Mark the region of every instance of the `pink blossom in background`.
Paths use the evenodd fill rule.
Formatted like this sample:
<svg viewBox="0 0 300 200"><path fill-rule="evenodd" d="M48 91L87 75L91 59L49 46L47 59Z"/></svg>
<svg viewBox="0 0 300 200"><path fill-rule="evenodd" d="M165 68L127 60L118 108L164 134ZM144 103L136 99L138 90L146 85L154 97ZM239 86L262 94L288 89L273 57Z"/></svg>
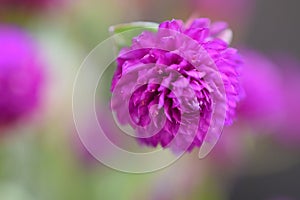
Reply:
<svg viewBox="0 0 300 200"><path fill-rule="evenodd" d="M141 129L148 126L153 119L155 127L162 127L158 133L149 137L140 138L141 143L155 147L160 144L163 148L167 146L172 142L172 149L179 152L184 150L185 144L190 143L188 150L190 151L195 147L200 147L207 132L210 124L212 109L212 95L217 95L221 92L215 81L211 76L213 69L211 65L215 64L221 75L224 84L226 96L226 105L222 105L226 111L225 125L231 125L235 116L235 110L237 103L240 99L240 94L239 69L242 63L239 55L236 49L230 48L226 42L217 37L227 28L227 24L220 22L211 24L209 19L201 18L195 20L188 25L184 25L182 21L178 20L167 21L160 24L158 33L145 32L133 39L133 44L131 47L122 49L117 60L118 65L112 81L112 92L117 93L122 95L122 97L115 99L112 104L113 110L116 111L118 119L122 124L129 124L137 130L139 136L147 136ZM139 83L143 85L132 93L129 85L134 85ZM158 84L144 84L146 78L157 81ZM191 124L182 132L178 131L181 124ZM126 116L127 108L126 103L127 99L131 118ZM190 116L186 121L182 120L183 113ZM185 58L190 58L197 63L190 64ZM175 90L184 100L179 100L174 93ZM158 105L158 109L151 110L152 105ZM130 73L135 70L139 70L135 76ZM118 82L121 86L116 92L115 89ZM166 121L162 120L161 113L166 116ZM196 112L200 112L200 120L195 122L199 113ZM190 41L182 37L182 34L191 39ZM165 85L172 86L172 90L165 87ZM151 44L157 48L147 48ZM195 138L193 130L198 130ZM181 76L175 76L174 70ZM180 134L173 143L176 134ZM148 65L155 63L154 68ZM193 99L193 92L197 97ZM199 44L203 50L198 49ZM184 58L178 55L186 55ZM169 31L177 32L175 34Z"/></svg>
<svg viewBox="0 0 300 200"><path fill-rule="evenodd" d="M215 148L212 152L211 157L215 162L222 163L222 166L227 166L238 165L242 163L245 151L244 147L247 134L268 134L278 132L279 128L283 122L285 111L285 91L282 72L278 65L272 62L270 58L257 51L248 49L242 49L241 54L244 61L244 65L241 77L241 81L244 91L244 98L239 102L237 110L238 119L233 126L224 128L223 133Z"/></svg>
<svg viewBox="0 0 300 200"><path fill-rule="evenodd" d="M245 62L244 68L242 76L242 84L244 89L245 97L240 103L238 109L238 113L240 120L245 120L245 122L257 128L269 129L273 130L277 128L282 119L284 111L284 89L282 79L282 75L278 66L272 62L269 58L260 53L250 50L245 50L241 53L244 58Z"/></svg>
<svg viewBox="0 0 300 200"><path fill-rule="evenodd" d="M242 54L245 60L244 75L243 73L242 83L245 90L245 94L246 98L239 104L238 111L239 119L245 121L242 123L247 123L259 132L272 132L282 142L286 142L286 144L299 144L300 140L300 125L299 121L300 107L300 91L299 87L300 83L300 62L296 59L290 56L279 54L267 57L257 52L249 50L244 50Z"/></svg>
<svg viewBox="0 0 300 200"><path fill-rule="evenodd" d="M13 26L1 24L0 27L0 101L0 127L5 127L27 117L35 111L40 102L44 79L44 65L40 58L38 50L35 43L28 35L25 31Z"/></svg>
<svg viewBox="0 0 300 200"><path fill-rule="evenodd" d="M300 62L288 56L279 55L273 56L266 56L259 52L254 50L240 50L244 60L243 74L241 78L245 96L239 104L237 111L238 119L233 126L224 128L224 132L218 143L212 152L210 157L215 161L226 165L238 164L243 161L244 142L247 134L261 135L264 134L270 134L281 144L294 147L300 144L300 125L299 121L300 107L300 91L299 87L300 83Z"/></svg>

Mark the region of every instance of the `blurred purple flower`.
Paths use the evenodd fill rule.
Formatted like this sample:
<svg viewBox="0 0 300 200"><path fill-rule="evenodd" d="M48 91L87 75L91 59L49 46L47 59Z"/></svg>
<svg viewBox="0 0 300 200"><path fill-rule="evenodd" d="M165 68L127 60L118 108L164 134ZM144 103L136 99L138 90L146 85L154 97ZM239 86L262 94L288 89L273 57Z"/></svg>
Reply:
<svg viewBox="0 0 300 200"><path fill-rule="evenodd" d="M240 104L238 109L239 119L243 119L255 127L265 128L269 128L273 130L277 129L279 124L282 119L284 110L284 91L282 79L282 75L277 65L275 64L269 59L262 54L254 51L246 50L241 53L244 57L245 63L242 78L242 82L246 97Z"/></svg>
<svg viewBox="0 0 300 200"><path fill-rule="evenodd" d="M1 24L0 27L0 86L0 127L4 127L21 119L22 118L26 117L33 112L39 103L43 80L43 65L39 59L38 52L34 43L24 31L16 27Z"/></svg>
<svg viewBox="0 0 300 200"><path fill-rule="evenodd" d="M240 52L244 58L244 66L241 80L245 93L245 97L239 104L237 109L238 121L235 125L224 129L224 133L216 147L212 153L211 158L218 162L222 162L222 167L226 166L226 162L230 164L234 163L238 164L243 161L244 141L247 137L247 133L253 134L257 133L262 134L270 134L282 144L286 144L290 147L293 143L296 147L300 141L300 127L299 120L300 108L299 104L300 100L300 92L299 88L300 82L300 65L298 61L288 56L279 55L268 57L254 50L245 49Z"/></svg>
<svg viewBox="0 0 300 200"><path fill-rule="evenodd" d="M234 118L236 105L240 98L239 68L241 61L236 49L229 48L227 43L219 38L227 29L227 24L222 22L211 24L209 19L194 19L189 25L184 25L182 21L178 20L167 21L160 24L158 33L145 32L133 39L132 47L122 49L117 60L117 69L112 80L112 92L121 94L121 98L113 99L112 107L116 112L118 120L123 124L130 124L138 133L140 143L155 147L160 143L164 148L169 147L175 151L184 151L187 143L189 152L195 147L200 147L209 128L212 115L212 95L223 95L213 77L215 74L211 72L216 68L220 74L225 87L226 99L223 107L226 113L225 125L230 125ZM150 126L150 130L160 127L155 135L147 135L143 128ZM131 85L141 85L132 92ZM145 84L146 78L156 83ZM182 130L178 127L185 124L187 129ZM188 119L182 119L183 115L188 115ZM129 108L130 117L125 115ZM196 137L192 130L197 130ZM199 121L195 120L200 115ZM118 90L117 84L121 85ZM137 70L136 74L131 73ZM158 105L153 110L154 105ZM162 116L166 116L165 121Z"/></svg>

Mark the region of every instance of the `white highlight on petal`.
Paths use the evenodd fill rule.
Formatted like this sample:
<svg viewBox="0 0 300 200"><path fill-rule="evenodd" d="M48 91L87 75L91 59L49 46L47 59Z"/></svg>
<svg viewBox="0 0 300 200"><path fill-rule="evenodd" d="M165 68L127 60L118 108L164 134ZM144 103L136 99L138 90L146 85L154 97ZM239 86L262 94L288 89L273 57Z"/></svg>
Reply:
<svg viewBox="0 0 300 200"><path fill-rule="evenodd" d="M216 38L218 38L224 41L228 44L231 44L233 37L233 33L231 29L227 29L223 31L216 36Z"/></svg>

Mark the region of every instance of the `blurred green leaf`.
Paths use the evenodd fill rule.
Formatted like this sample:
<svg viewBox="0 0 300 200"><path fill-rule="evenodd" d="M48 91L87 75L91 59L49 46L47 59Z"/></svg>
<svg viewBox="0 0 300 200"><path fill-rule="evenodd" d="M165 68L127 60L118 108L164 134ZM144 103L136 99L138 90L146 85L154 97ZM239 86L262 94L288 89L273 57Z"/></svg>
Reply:
<svg viewBox="0 0 300 200"><path fill-rule="evenodd" d="M150 22L145 22L139 21L141 22L135 22L122 24L111 26L109 29L109 31L112 35L115 34L121 33L125 31L129 31L135 29L143 29L153 31L157 31L159 25L158 23Z"/></svg>
<svg viewBox="0 0 300 200"><path fill-rule="evenodd" d="M113 36L116 53L117 55L121 48L128 46L130 46L132 42L132 38L136 37L138 35L142 32L145 31L149 31L156 32L158 29L159 24L152 22L131 22L133 23L128 23L116 25L109 28L110 35Z"/></svg>

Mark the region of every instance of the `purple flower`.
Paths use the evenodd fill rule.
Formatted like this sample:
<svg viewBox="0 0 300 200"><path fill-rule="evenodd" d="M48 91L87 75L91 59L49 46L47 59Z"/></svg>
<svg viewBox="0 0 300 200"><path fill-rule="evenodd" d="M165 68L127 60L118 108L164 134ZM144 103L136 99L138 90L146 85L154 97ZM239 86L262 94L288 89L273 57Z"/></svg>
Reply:
<svg viewBox="0 0 300 200"><path fill-rule="evenodd" d="M212 153L211 158L220 163L223 168L228 165L232 168L232 164L240 165L243 161L243 157L245 153L244 142L249 135L254 136L273 133L279 131L286 111L285 100L285 92L282 74L280 68L266 56L254 50L246 49L241 49L241 54L244 59L243 72L241 78L241 82L245 98L242 99L237 108L237 115L239 120L233 126L224 128L224 137L222 137ZM284 132L285 136L288 133Z"/></svg>
<svg viewBox="0 0 300 200"><path fill-rule="evenodd" d="M170 147L174 152L190 151L195 147L200 147L208 131L212 121L220 123L213 115L214 106L218 99L226 99L217 103L219 107L216 113L224 111L226 125L232 124L235 114L236 105L240 98L239 68L241 61L236 49L229 48L227 43L221 39L227 32L227 24L222 22L211 24L209 19L196 19L188 25L179 20L168 21L161 23L157 33L145 31L134 39L131 47L122 49L117 60L117 68L113 77L111 89L113 93L112 108L116 113L118 121L122 124L130 124L135 130L141 143L155 147L160 143L163 148ZM218 76L222 83L222 87L217 80Z"/></svg>
<svg viewBox="0 0 300 200"><path fill-rule="evenodd" d="M28 36L24 31L16 27L5 25L0 25L0 45L1 43L0 53L0 127L4 127L21 119L29 115L37 106L40 100L41 86L43 82L43 71L42 67L44 67L39 59L38 52L33 41Z"/></svg>
<svg viewBox="0 0 300 200"><path fill-rule="evenodd" d="M243 156L245 151L244 146L245 138L248 138L249 133L253 136L278 132L284 121L284 116L287 111L285 92L286 90L284 85L282 72L276 63L272 62L270 58L254 50L244 49L240 51L244 59L243 73L241 79L241 83L243 87L245 98L242 99L237 108L238 122L233 126L224 129L224 137L222 137L212 153L211 158L215 158L216 161L222 164L221 166L224 167L228 164L240 164L243 160ZM287 136L288 134L285 130L284 135Z"/></svg>
<svg viewBox="0 0 300 200"><path fill-rule="evenodd" d="M284 91L282 79L282 74L278 66L274 63L267 57L260 53L256 52L252 50L243 50L241 54L243 55L244 59L244 63L243 75L241 80L245 93L246 98L242 100L238 108L239 119L243 119L247 123L254 127L259 128L269 129L269 131L277 129L282 119L284 111Z"/></svg>

